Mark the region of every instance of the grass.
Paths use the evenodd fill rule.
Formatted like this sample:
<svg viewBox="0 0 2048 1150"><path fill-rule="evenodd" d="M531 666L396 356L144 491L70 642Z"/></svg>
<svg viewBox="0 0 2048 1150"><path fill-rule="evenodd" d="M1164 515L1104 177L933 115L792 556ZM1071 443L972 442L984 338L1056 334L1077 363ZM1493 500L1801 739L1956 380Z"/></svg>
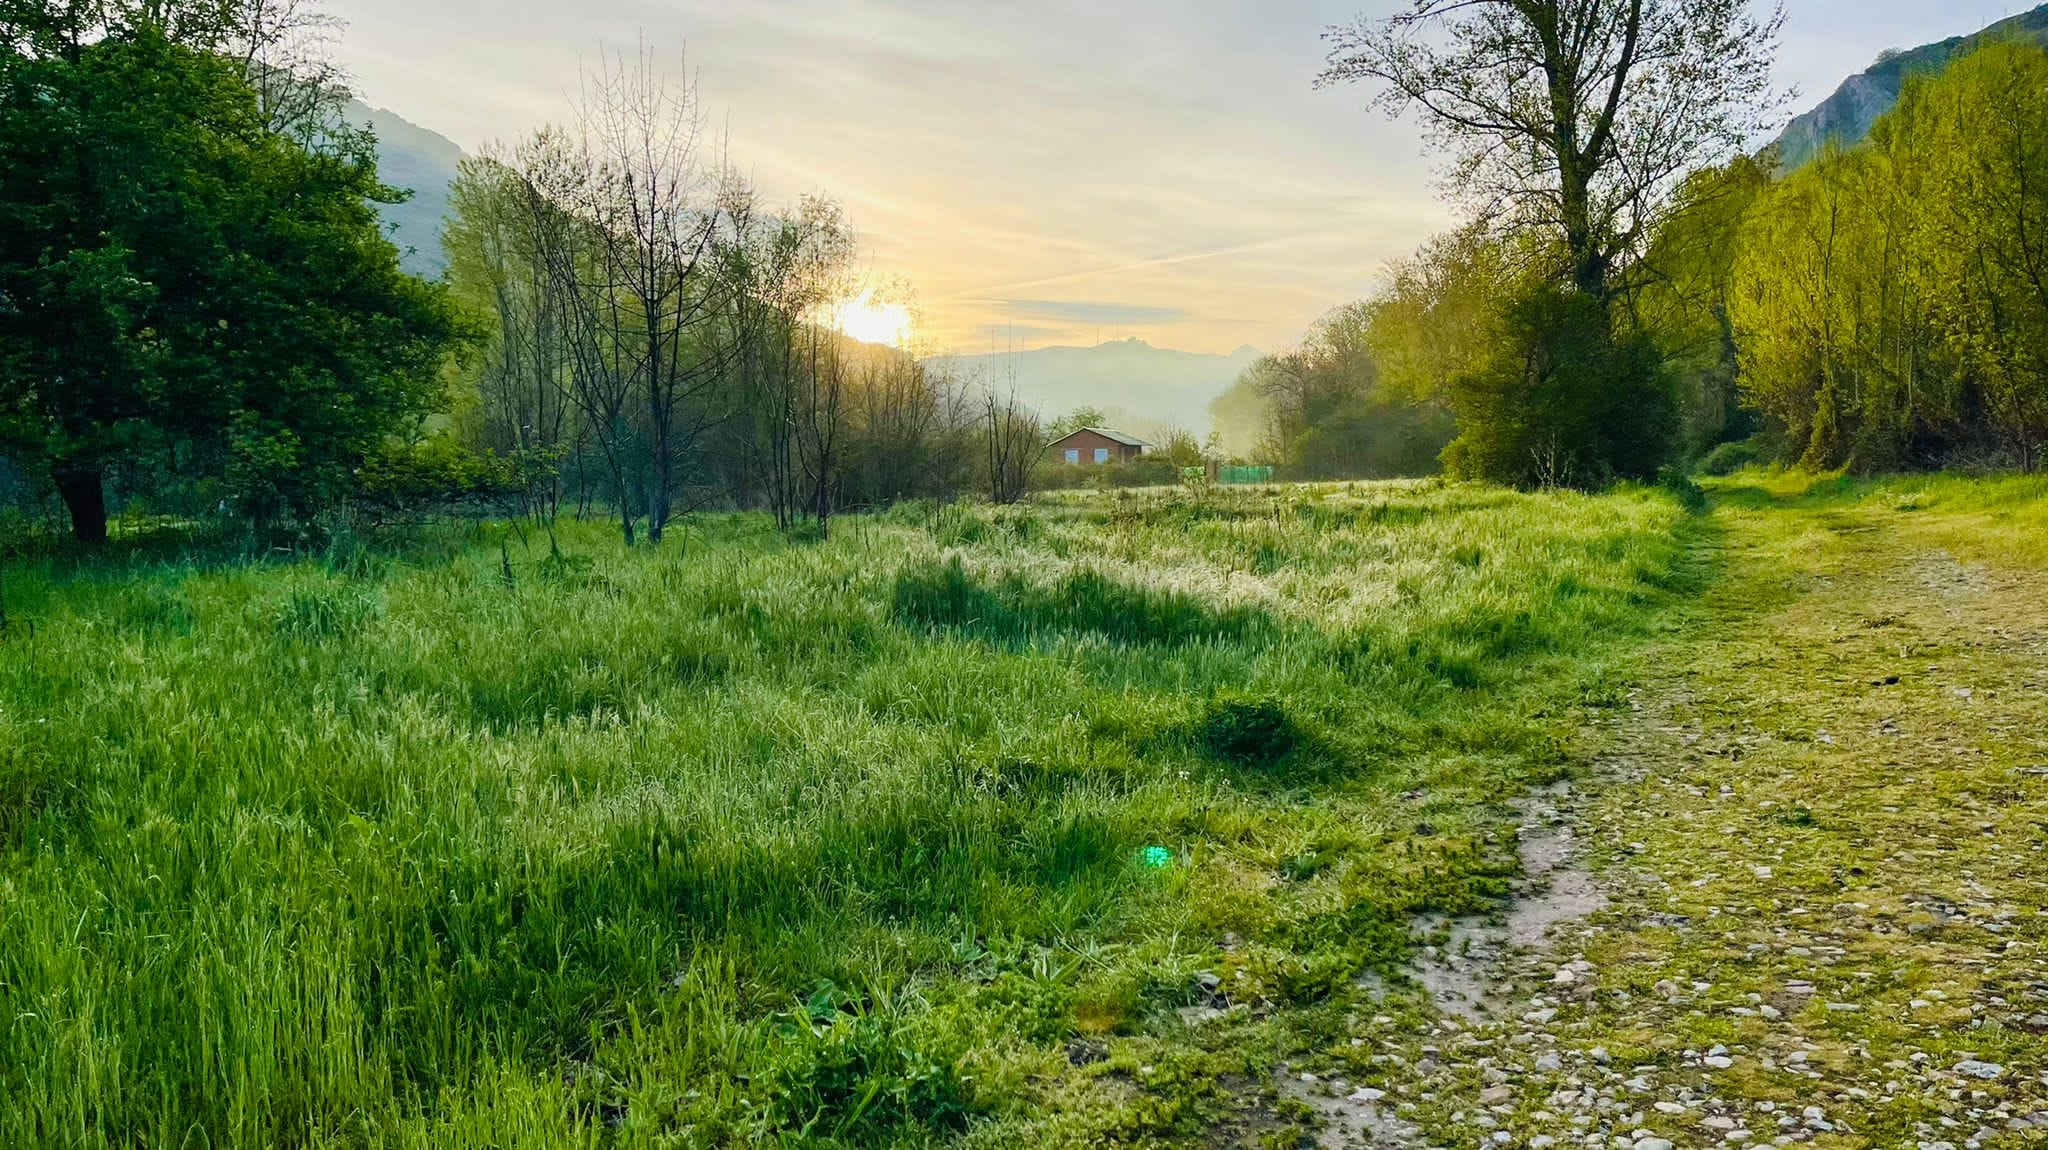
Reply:
<svg viewBox="0 0 2048 1150"><path fill-rule="evenodd" d="M342 548L325 557L216 561L165 541L98 563L45 557L8 566L0 703L0 1145L198 1147L1175 1145L1246 1123L1244 1094L1283 1052L1330 1036L1366 973L1396 974L1416 915L1477 911L1500 897L1515 869L1503 800L1566 771L1580 708L1618 699L1616 668L1693 582L1699 521L1661 491L1532 496L1434 483L1057 497L1023 510L915 507L850 522L827 544L785 542L755 517L710 518L663 552L619 550L602 526L565 525L563 558L543 558L489 531ZM1179 1011L1207 1005L1223 1021L1192 1033Z"/></svg>

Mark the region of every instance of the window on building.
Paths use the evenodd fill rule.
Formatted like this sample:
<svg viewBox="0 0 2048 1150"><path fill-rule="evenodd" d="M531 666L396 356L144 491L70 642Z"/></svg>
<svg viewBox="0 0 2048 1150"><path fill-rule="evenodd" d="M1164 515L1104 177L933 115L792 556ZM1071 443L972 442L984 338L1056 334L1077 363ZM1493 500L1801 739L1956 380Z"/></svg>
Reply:
<svg viewBox="0 0 2048 1150"><path fill-rule="evenodd" d="M1108 462L1110 454L1109 449L1097 448L1094 453L1094 460L1096 464L1104 464Z"/></svg>
<svg viewBox="0 0 2048 1150"><path fill-rule="evenodd" d="M1070 465L1079 465L1081 456L1079 449L1070 449L1065 452L1066 462Z"/></svg>

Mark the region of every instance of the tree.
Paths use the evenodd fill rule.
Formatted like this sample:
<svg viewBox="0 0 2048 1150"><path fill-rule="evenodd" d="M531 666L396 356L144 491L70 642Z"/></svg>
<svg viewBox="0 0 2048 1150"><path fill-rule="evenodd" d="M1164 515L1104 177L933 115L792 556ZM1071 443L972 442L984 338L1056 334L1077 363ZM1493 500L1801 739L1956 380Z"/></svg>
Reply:
<svg viewBox="0 0 2048 1150"><path fill-rule="evenodd" d="M1044 433L1036 413L1025 407L1015 392L1001 393L992 388L984 394L981 427L987 477L992 502L1003 505L1016 504L1028 494L1031 478L1045 449Z"/></svg>
<svg viewBox="0 0 2048 1150"><path fill-rule="evenodd" d="M1447 402L1451 382L1474 369L1503 304L1525 289L1532 278L1528 265L1540 262L1527 245L1493 235L1484 226L1470 225L1428 240L1416 254L1391 266L1379 291L1364 305L1364 340L1378 371L1379 384L1390 395L1418 404Z"/></svg>
<svg viewBox="0 0 2048 1150"><path fill-rule="evenodd" d="M1754 417L1742 408L1740 390L1740 353L1733 318L1737 254L1757 206L1770 192L1771 176L1765 160L1741 155L1722 167L1702 170L1686 180L1634 274L1635 288L1628 299L1632 328L1649 333L1663 353L1679 405L1682 448L1696 455L1722 442L1755 432Z"/></svg>
<svg viewBox="0 0 2048 1150"><path fill-rule="evenodd" d="M824 330L827 309L847 294L857 243L841 206L827 198L806 196L793 210L778 214L761 210L750 190L736 186L728 191L729 234L718 249L718 268L729 313L721 328L730 350L722 359L735 373L730 409L738 423L743 465L784 530L791 528L800 513L830 512L829 492L838 452L838 420L845 410L838 334Z"/></svg>
<svg viewBox="0 0 2048 1150"><path fill-rule="evenodd" d="M1099 407L1083 406L1055 419L1044 429L1046 437L1051 441L1056 442L1083 429L1102 429L1110 427L1111 419L1108 413Z"/></svg>
<svg viewBox="0 0 2048 1150"><path fill-rule="evenodd" d="M695 86L672 83L645 52L632 60L620 57L586 79L574 206L588 225L596 250L599 295L589 303L587 337L601 347L604 369L630 388L645 439L644 505L650 543L661 543L690 455L700 436L723 416L710 401L720 370L709 330L719 313L716 277L708 274L724 211L717 197L725 177L721 162L707 156Z"/></svg>
<svg viewBox="0 0 2048 1150"><path fill-rule="evenodd" d="M1372 345L1376 326L1384 326L1389 301L1383 296L1334 310L1317 322L1297 349L1264 357L1246 370L1235 390L1256 396L1263 423L1258 454L1300 479L1374 478L1431 474L1452 432L1449 416L1437 394L1417 395L1389 385Z"/></svg>
<svg viewBox="0 0 2048 1150"><path fill-rule="evenodd" d="M1679 179L1744 146L1777 108L1769 77L1783 15L1781 4L1756 17L1746 0L1415 0L1396 16L1332 29L1324 85L1366 80L1381 86L1378 103L1393 116L1419 109L1434 137L1453 156L1452 185L1478 203L1487 219L1504 214L1513 225L1540 231L1560 245L1568 283L1604 303L1613 290L1613 278L1652 233Z"/></svg>
<svg viewBox="0 0 2048 1150"><path fill-rule="evenodd" d="M1793 458L1812 467L1872 469L2000 457L2027 470L2038 465L2048 429L2048 129L2048 54L2033 46L1995 43L1957 60L1945 72L1910 78L1898 106L1874 127L1868 146L1824 156L1771 189L1748 216L1735 256L1731 316L1746 400L1763 412Z"/></svg>
<svg viewBox="0 0 2048 1150"><path fill-rule="evenodd" d="M474 316L486 317L476 346L464 366L475 389L476 426L469 433L476 446L503 459L523 461L536 484L527 492L523 513L550 520L558 513L562 495L559 461L568 453L572 431L568 307L556 278L548 274L547 251L561 246L574 223L510 165L494 158L464 160L451 194L452 217L444 234L451 294Z"/></svg>
<svg viewBox="0 0 2048 1150"><path fill-rule="evenodd" d="M275 132L240 62L169 40L163 23L109 23L99 39L52 39L46 28L10 24L0 68L0 359L13 368L0 383L11 451L47 466L81 541L107 536L106 474L114 463L224 478L245 509L260 517L310 514L348 491L355 467L387 437L436 408L442 397L437 373L456 327L443 293L403 274L371 206L396 195L377 181L373 139L339 128L315 148Z"/></svg>

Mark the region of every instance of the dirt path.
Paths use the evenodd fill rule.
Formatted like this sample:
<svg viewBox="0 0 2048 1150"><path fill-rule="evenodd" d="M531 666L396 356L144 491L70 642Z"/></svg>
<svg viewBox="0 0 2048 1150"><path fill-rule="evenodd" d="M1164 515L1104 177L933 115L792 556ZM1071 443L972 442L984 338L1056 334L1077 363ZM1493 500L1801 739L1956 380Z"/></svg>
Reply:
<svg viewBox="0 0 2048 1150"><path fill-rule="evenodd" d="M1578 787L1534 797L1523 809L1522 851L1532 885L1504 922L1454 924L1418 975L1442 1008L1436 1020L1405 1034L1362 1023L1353 1045L1372 1050L1362 1082L1290 1091L1325 1117L1325 1146L1582 1146L1589 1150L1758 1145L1963 1150L2048 1143L2048 629L2048 572L1957 559L1958 524L1878 505L1824 511L1748 506L1716 512L1723 577L1694 628L1650 661L1643 685L1598 736L1597 765Z"/></svg>

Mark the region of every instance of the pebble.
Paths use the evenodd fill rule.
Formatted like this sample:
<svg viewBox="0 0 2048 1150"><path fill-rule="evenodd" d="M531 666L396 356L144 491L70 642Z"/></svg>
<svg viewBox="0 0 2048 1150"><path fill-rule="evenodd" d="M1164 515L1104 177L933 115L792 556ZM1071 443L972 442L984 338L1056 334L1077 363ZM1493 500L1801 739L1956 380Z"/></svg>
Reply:
<svg viewBox="0 0 2048 1150"><path fill-rule="evenodd" d="M1984 1081L1993 1081L2003 1078L2006 1073L2005 1067L1998 1064L1975 1060L1965 1060L1954 1067L1955 1073Z"/></svg>
<svg viewBox="0 0 2048 1150"><path fill-rule="evenodd" d="M1372 1088L1362 1088L1349 1095L1347 1100L1352 1103L1359 1104L1373 1104L1384 1100L1387 1096L1385 1091Z"/></svg>

